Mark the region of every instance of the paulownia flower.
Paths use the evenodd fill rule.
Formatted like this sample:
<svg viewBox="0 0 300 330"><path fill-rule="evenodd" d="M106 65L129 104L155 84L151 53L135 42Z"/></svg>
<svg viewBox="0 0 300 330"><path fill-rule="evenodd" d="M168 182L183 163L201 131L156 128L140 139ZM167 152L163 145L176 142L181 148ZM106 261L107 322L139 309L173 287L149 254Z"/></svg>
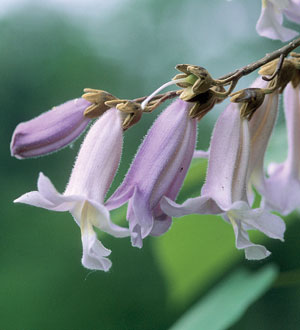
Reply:
<svg viewBox="0 0 300 330"><path fill-rule="evenodd" d="M73 100L69 101L54 108L29 121L21 123L17 126L13 134L10 147L12 156L22 159L44 155L60 149L71 143L73 141L83 132L91 120L83 115L84 111L91 103L81 98Z"/></svg>
<svg viewBox="0 0 300 330"><path fill-rule="evenodd" d="M264 171L264 156L277 118L278 110L278 92L277 91L266 95L262 104L255 112L249 123L250 139L250 154L247 179L248 185L248 198L251 205L254 199L254 195L252 189L253 185L260 193L264 193L265 176ZM266 88L267 82L258 77L250 87L259 88Z"/></svg>
<svg viewBox="0 0 300 330"><path fill-rule="evenodd" d="M285 15L287 19L291 21L300 24L300 0L262 0L262 8L261 13L256 25L256 29L259 35L269 38L274 39L279 39L284 42L285 42L297 36L298 32L283 26L283 18Z"/></svg>
<svg viewBox="0 0 300 330"><path fill-rule="evenodd" d="M262 208L254 209L250 208L247 197L247 175L250 151L250 139L247 119L241 119L237 104L230 104L219 118L214 129L210 147L209 160L206 181L202 188L201 196L188 199L181 205L175 203L167 197L163 198L160 204L163 211L170 216L177 217L194 213L203 214L221 214L225 220L232 224L236 238L236 245L238 249L245 249L245 254L247 259L261 259L267 257L270 253L264 246L253 244L249 239L247 230L256 228L270 237L283 240L283 234L285 230L285 225L281 218L268 212Z"/></svg>
<svg viewBox="0 0 300 330"><path fill-rule="evenodd" d="M300 206L300 128L300 88L299 84L295 89L290 82L284 92L284 108L287 126L288 138L288 155L286 161L280 164L271 163L268 169L269 176L264 182L263 200L267 208L277 211L284 215L288 214Z"/></svg>
<svg viewBox="0 0 300 330"><path fill-rule="evenodd" d="M162 197L166 196L171 200L175 199L181 187L192 158L195 147L196 139L196 120L189 117L190 104L178 99L169 106L157 119L152 126L139 149L123 182L107 202L106 206L110 209L117 208L128 201L127 218L129 222L129 227L131 232L132 244L138 247L142 247L142 239L149 235L160 235L167 231L171 224L172 219L161 210L159 203Z"/></svg>
<svg viewBox="0 0 300 330"><path fill-rule="evenodd" d="M111 222L108 209L103 205L105 195L111 184L117 170L121 155L123 139L122 132L122 124L120 114L116 109L112 108L103 115L91 128L83 142L74 166L72 173L65 191L63 194L58 193L48 178L41 173L38 180L38 191L33 191L25 194L14 201L18 203L23 203L55 211L69 211L81 229L83 249L82 264L87 268L107 271L111 265L111 261L106 258L112 252L105 248L98 239L93 227L96 227L105 232L117 237L122 237L129 236L129 229L122 228Z"/></svg>

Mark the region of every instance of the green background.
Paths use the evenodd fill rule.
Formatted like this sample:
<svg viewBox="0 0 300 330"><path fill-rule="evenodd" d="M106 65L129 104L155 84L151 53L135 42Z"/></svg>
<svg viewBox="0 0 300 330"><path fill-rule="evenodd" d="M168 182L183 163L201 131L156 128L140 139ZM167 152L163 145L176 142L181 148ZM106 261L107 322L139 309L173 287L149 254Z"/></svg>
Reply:
<svg viewBox="0 0 300 330"><path fill-rule="evenodd" d="M76 15L32 4L17 8L0 18L0 45L1 155L0 287L0 330L26 329L168 329L191 306L204 297L236 269L242 267L252 271L270 263L275 264L282 274L271 289L249 308L243 316L231 329L300 329L300 288L299 284L300 250L300 221L297 213L289 216L285 243L264 239L264 243L273 253L267 260L256 262L244 261L243 252L235 250L233 229L218 216L190 216L175 220L171 230L162 237L146 239L142 250L131 247L129 239L118 239L102 236L103 244L111 249L112 268L108 273L88 271L80 263L82 249L79 229L69 214L52 212L23 205L14 205L13 200L25 192L36 189L36 181L40 170L50 178L59 191L64 191L80 142L76 141L73 146L48 156L20 161L10 156L9 145L12 132L19 122L28 120L53 106L81 95L84 87L104 89L121 98L133 98L146 95L176 74L174 66L180 62L204 66L213 76L217 77L251 62L280 47L281 43L259 37L255 30L255 24L260 12L260 1L190 0L186 1L129 0L106 12L94 12L92 16ZM161 109L154 114L144 115L140 123L126 132L122 161L113 188L120 183L143 136ZM205 162L195 162L179 199L184 200L189 194L198 195L204 179ZM199 124L198 147L204 149L208 147L212 127L225 102L207 115ZM268 157L274 159L283 158L286 150L283 120L281 113ZM221 297L224 306L237 300L234 295L226 294ZM247 87L256 75L243 78L238 88ZM122 218L122 211L113 213L113 219ZM263 235L255 235L253 240L262 241ZM215 318L223 311L215 310Z"/></svg>

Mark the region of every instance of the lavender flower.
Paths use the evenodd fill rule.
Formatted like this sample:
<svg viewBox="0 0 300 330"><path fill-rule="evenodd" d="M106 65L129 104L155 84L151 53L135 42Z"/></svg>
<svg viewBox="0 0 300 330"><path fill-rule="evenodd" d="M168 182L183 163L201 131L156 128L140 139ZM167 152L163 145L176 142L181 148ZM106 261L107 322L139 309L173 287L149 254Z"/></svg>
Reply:
<svg viewBox="0 0 300 330"><path fill-rule="evenodd" d="M13 134L10 147L12 156L22 159L44 155L60 149L64 147L76 139L85 129L91 120L83 115L84 111L91 103L81 98L79 99L71 100L52 109L29 121L21 123L17 126Z"/></svg>
<svg viewBox="0 0 300 330"><path fill-rule="evenodd" d="M196 120L189 117L188 113L191 106L187 103L179 99L170 105L158 118L152 126L139 149L133 162L123 182L107 202L106 206L110 209L116 208L129 201L127 215L133 246L142 247L142 239L149 235L160 235L167 231L171 224L172 219L161 210L159 203L162 197L166 196L171 200L175 199L180 189L192 158L195 147L196 139Z"/></svg>
<svg viewBox="0 0 300 330"><path fill-rule="evenodd" d="M269 177L265 180L263 188L263 201L266 207L279 212L285 216L300 206L300 129L300 88L299 84L295 89L290 82L286 88L284 94L284 106L288 135L288 155L286 161L280 164L271 163L268 169Z"/></svg>
<svg viewBox="0 0 300 330"><path fill-rule="evenodd" d="M236 238L236 245L238 249L245 249L246 259L261 259L267 257L270 253L264 246L253 244L249 239L247 230L252 229L258 229L270 237L283 240L283 235L285 228L285 224L279 217L268 212L261 208L257 209L251 209L248 202L247 195L247 174L249 162L250 148L250 140L248 123L246 119L241 119L237 104L230 104L219 118L214 129L210 147L209 161L206 180L201 192L201 196L188 199L181 205L177 204L168 198L163 198L160 204L163 211L170 216L181 216L194 213L203 214L221 214L225 220L232 224Z"/></svg>
<svg viewBox="0 0 300 330"><path fill-rule="evenodd" d="M269 38L274 39L278 39L285 42L297 36L299 33L283 26L283 16L286 16L288 20L300 24L300 0L262 0L262 8L260 16L257 22L256 29L259 35Z"/></svg>
<svg viewBox="0 0 300 330"><path fill-rule="evenodd" d="M251 139L250 148L251 148L249 162L247 178L248 186L247 188L248 192L248 198L251 205L254 199L254 194L252 188L253 185L262 195L264 192L265 177L264 170L264 156L277 118L278 110L278 92L276 91L271 94L266 95L262 104L255 112L249 123L250 139ZM250 87L257 88L266 88L267 82L258 77Z"/></svg>
<svg viewBox="0 0 300 330"><path fill-rule="evenodd" d="M112 252L105 248L97 238L93 228L94 226L108 233L117 237L122 237L129 236L129 231L116 225L111 222L108 210L103 204L104 198L106 193L109 188L117 170L121 155L123 138L122 131L122 123L119 111L113 108L108 111L92 126L85 139L82 145L77 158L68 184L63 194L58 193L48 178L41 173L38 180L38 191L33 191L25 194L14 201L18 203L23 203L59 212L68 211L70 212L81 229L83 251L82 264L87 268L107 271L111 265L111 261L106 258Z"/></svg>

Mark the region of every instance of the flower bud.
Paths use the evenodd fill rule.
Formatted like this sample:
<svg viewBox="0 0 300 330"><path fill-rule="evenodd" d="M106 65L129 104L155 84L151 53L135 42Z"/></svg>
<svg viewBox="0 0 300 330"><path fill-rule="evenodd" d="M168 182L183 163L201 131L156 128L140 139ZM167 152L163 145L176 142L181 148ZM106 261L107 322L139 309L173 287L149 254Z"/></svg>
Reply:
<svg viewBox="0 0 300 330"><path fill-rule="evenodd" d="M11 155L19 159L40 156L59 150L72 142L84 131L90 121L89 118L84 117L84 111L91 103L81 98L78 99L71 100L52 109L31 120L19 124L14 131L10 147L11 151Z"/></svg>

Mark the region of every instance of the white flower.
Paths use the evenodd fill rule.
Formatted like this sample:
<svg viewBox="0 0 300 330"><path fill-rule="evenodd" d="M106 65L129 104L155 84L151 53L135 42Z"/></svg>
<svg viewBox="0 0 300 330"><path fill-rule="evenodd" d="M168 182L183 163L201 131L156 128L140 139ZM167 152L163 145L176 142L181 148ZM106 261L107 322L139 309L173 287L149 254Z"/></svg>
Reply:
<svg viewBox="0 0 300 330"><path fill-rule="evenodd" d="M97 120L88 133L81 147L65 192L62 194L58 193L48 178L41 173L38 180L38 191L33 191L25 194L14 201L27 204L55 211L69 211L81 229L83 249L82 264L87 268L107 271L111 265L111 261L106 258L112 252L105 248L98 239L93 227L95 227L117 237L122 237L129 236L129 229L122 228L111 222L108 210L103 204L105 195L110 186L118 167L121 155L123 139L122 130L122 125L119 111L113 108L108 111Z"/></svg>

